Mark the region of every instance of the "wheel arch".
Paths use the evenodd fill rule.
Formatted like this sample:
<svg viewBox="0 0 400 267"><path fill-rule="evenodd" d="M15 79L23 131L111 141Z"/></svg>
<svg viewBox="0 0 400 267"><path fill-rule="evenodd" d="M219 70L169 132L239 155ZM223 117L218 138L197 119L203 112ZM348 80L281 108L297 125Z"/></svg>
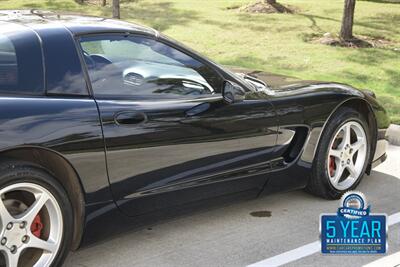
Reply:
<svg viewBox="0 0 400 267"><path fill-rule="evenodd" d="M369 158L368 166L366 171L369 175L371 171L371 162L375 153L376 146L376 142L372 141L377 139L377 121L372 107L370 103L366 99L362 98L349 98L339 104L334 108L325 122L322 128L315 151L315 152L320 143L322 134L323 134L325 128L331 119L335 114L339 108L348 107L359 111L362 116L364 116L370 128L371 140L372 140Z"/></svg>
<svg viewBox="0 0 400 267"><path fill-rule="evenodd" d="M50 149L36 146L21 146L19 147L11 148L0 151L0 158L4 160L18 160L38 165L47 171L51 173L64 188L71 202L74 218L72 245L71 249L76 250L80 245L83 233L85 212L85 200L84 193L80 178L77 172L73 166L64 156L57 152Z"/></svg>

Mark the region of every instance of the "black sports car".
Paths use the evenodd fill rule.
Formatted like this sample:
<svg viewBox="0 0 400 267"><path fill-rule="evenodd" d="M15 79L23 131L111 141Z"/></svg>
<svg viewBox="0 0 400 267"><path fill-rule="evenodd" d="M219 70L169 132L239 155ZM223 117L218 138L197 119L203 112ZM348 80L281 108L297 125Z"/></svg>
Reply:
<svg viewBox="0 0 400 267"><path fill-rule="evenodd" d="M9 266L60 266L69 251L132 226L136 227L203 206L236 199L256 197L284 190L305 189L311 193L329 199L336 199L359 184L363 175L387 158L385 134L389 121L385 111L370 91L360 91L347 85L329 82L308 81L262 72L220 66L180 44L149 28L110 19L57 14L34 10L30 11L0 11L0 238L1 264Z"/></svg>

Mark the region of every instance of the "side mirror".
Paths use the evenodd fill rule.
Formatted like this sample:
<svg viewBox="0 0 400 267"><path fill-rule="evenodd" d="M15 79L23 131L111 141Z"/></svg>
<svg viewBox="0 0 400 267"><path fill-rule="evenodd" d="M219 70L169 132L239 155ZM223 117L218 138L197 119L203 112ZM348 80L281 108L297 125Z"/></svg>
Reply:
<svg viewBox="0 0 400 267"><path fill-rule="evenodd" d="M226 81L224 85L223 92L223 97L226 102L230 104L244 101L245 97L245 90L239 85L235 83L230 81Z"/></svg>

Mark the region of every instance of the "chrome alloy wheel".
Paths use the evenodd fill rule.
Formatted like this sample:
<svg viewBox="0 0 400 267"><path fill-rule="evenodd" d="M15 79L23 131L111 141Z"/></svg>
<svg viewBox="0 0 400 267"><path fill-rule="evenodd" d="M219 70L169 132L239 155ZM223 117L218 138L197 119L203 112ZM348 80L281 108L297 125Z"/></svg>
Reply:
<svg viewBox="0 0 400 267"><path fill-rule="evenodd" d="M328 177L329 175L330 182L333 187L339 190L347 190L356 182L364 168L367 158L367 148L368 142L365 130L361 124L355 121L349 121L339 128L334 135L334 136L330 143L329 147L327 163Z"/></svg>
<svg viewBox="0 0 400 267"><path fill-rule="evenodd" d="M52 262L57 254L61 243L63 232L63 221L61 209L55 197L46 189L38 184L30 183L17 183L8 186L0 190L0 251L3 255L7 266L11 267L22 266L49 266Z"/></svg>

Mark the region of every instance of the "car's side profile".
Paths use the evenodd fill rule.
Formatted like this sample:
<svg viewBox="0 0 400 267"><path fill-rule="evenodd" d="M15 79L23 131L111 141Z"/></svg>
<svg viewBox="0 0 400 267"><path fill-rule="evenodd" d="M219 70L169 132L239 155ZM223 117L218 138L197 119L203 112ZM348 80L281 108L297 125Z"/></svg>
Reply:
<svg viewBox="0 0 400 267"><path fill-rule="evenodd" d="M220 66L154 30L133 24L101 18L64 15L32 10L28 11L0 11L0 252L0 266L60 266L69 251L129 227L141 225L201 206L242 198L250 198L281 191L306 188L310 193L329 199L336 199L359 184L363 175L387 158L385 134L390 120L371 92L332 82L305 81L268 73Z"/></svg>

